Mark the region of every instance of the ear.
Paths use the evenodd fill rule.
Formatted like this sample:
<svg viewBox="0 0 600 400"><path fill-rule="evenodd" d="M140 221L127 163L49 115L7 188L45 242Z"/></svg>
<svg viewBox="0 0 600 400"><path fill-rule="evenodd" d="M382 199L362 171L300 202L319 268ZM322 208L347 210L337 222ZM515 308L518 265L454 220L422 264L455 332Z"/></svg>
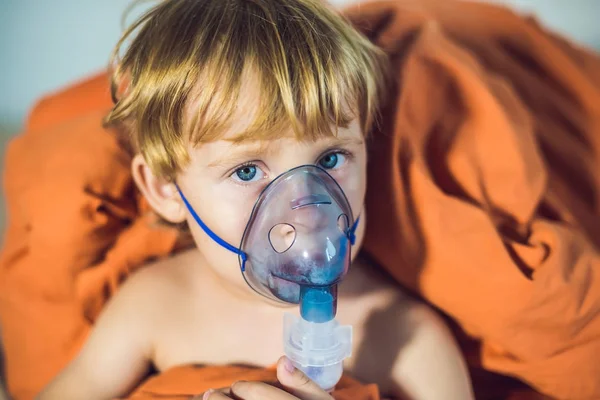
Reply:
<svg viewBox="0 0 600 400"><path fill-rule="evenodd" d="M186 215L185 205L181 199L174 183L163 177L156 176L144 159L141 154L137 154L132 161L132 173L135 183L150 205L159 215L169 222L176 224L185 221Z"/></svg>

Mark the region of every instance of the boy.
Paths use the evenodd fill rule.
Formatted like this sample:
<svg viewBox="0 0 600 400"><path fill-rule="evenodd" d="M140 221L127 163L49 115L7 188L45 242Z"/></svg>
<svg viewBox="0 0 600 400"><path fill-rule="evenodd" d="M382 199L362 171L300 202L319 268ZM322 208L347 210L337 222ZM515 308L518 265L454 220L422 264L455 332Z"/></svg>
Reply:
<svg viewBox="0 0 600 400"><path fill-rule="evenodd" d="M130 278L107 306L82 352L40 395L40 399L104 399L127 395L152 368L162 371L182 364L234 364L271 365L282 352L281 330L282 310L251 291L239 271L238 257L220 245L197 224L183 202L179 188L203 222L227 243L240 243L253 206L262 189L277 176L300 165L314 164L328 171L344 191L355 216L361 215L352 255L358 254L367 220L363 207L366 184L366 134L374 120L385 83L386 57L334 12L318 0L165 0L150 11L125 33L114 54L133 36L132 42L113 72L113 94L117 103L106 121L127 131L136 154L131 165L136 185L155 211L170 224L187 224L197 248L149 266ZM472 399L466 367L448 331L430 309L410 299L396 286L376 274L364 259L356 258L339 291L338 320L354 327L353 350L369 356L350 359L345 368L361 381L377 383L384 394L419 399ZM370 318L384 309L389 318L375 335L367 328ZM390 370L380 361L397 352ZM283 398L284 392L273 392L260 398ZM308 393L297 398L324 398ZM224 394L214 393L204 397L217 398Z"/></svg>

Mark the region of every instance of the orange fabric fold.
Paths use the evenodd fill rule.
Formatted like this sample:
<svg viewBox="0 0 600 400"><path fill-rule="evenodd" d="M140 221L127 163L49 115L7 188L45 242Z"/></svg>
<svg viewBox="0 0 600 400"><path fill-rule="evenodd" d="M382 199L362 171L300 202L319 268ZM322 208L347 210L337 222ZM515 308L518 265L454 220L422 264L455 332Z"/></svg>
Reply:
<svg viewBox="0 0 600 400"><path fill-rule="evenodd" d="M129 169L130 157L119 145L114 134L102 129L101 120L109 105L107 79L103 75L40 102L29 119L27 131L13 140L7 151L4 181L8 207L8 228L0 261L0 312L3 342L6 354L6 372L9 389L15 398L31 398L73 358L86 338L99 311L130 272L152 258L168 254L174 247L177 237L175 230L162 227L134 191ZM75 105L78 113L68 116L71 105ZM97 95L105 96L104 102L98 102ZM104 91L94 91L101 83Z"/></svg>
<svg viewBox="0 0 600 400"><path fill-rule="evenodd" d="M243 380L248 381L260 381L270 383L276 383L276 373L274 368L262 369L237 366L202 367L188 366L183 366L170 369L159 375L149 378L130 395L126 400L150 400L154 399L171 400L188 400L192 396L199 395L210 389L227 388L237 381ZM332 395L337 400L380 400L378 389L376 385L363 385L344 375Z"/></svg>
<svg viewBox="0 0 600 400"><path fill-rule="evenodd" d="M551 397L573 400L600 399L600 265L599 246L600 60L598 56L541 27L537 22L498 6L452 0L392 0L361 4L345 10L346 16L391 56L394 82L378 129L371 135L367 203L368 224L364 250L399 282L449 316L474 371L486 371L513 377ZM177 230L160 225L134 188L129 168L130 155L120 146L116 133L103 129L100 121L111 106L105 73L42 99L30 114L25 131L8 145L3 179L9 219L0 260L0 312L9 390L16 399L30 399L62 369L80 349L101 309L127 276L153 258L169 256L180 247ZM187 395L204 383L235 380L269 371L183 367L148 379L132 396ZM481 398L498 398L481 381L474 379ZM375 387L352 387L349 397L377 392ZM513 399L537 399L541 396L527 391L514 394ZM510 382L493 390L508 399Z"/></svg>
<svg viewBox="0 0 600 400"><path fill-rule="evenodd" d="M598 252L600 159L600 58L543 30L534 20L524 19L503 8L479 3L422 0L378 3L355 7L349 14L395 61L396 92L383 114L383 123L371 143L367 208L369 218L365 248L395 278L453 318L467 335L480 343L470 349L471 364L519 378L543 393L563 399L600 399L600 258Z"/></svg>

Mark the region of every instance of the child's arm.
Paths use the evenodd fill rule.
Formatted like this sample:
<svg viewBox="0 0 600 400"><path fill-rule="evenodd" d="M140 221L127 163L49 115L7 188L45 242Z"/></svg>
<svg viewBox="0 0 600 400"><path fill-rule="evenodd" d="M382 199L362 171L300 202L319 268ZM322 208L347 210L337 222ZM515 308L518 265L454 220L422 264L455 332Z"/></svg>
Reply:
<svg viewBox="0 0 600 400"><path fill-rule="evenodd" d="M465 361L452 335L440 317L430 308L424 304L416 303L410 300L410 310L400 318L401 328L409 339L400 351L392 368L392 374L394 381L403 389L401 394L411 399L422 400L435 399L454 400L465 400L474 399L471 383Z"/></svg>
<svg viewBox="0 0 600 400"><path fill-rule="evenodd" d="M152 319L148 315L151 311L147 305L148 296L144 295L148 290L143 274L132 276L123 286L118 293L107 305L103 313L98 320L88 340L75 360L62 371L38 396L38 400L56 400L84 399L88 400L113 398L121 396L132 390L148 371L151 353L150 326Z"/></svg>

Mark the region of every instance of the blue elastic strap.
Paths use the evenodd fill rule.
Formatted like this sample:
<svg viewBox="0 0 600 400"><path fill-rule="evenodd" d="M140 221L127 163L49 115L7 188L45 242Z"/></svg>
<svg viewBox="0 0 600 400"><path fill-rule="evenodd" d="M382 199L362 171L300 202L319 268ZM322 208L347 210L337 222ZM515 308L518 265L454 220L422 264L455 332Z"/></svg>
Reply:
<svg viewBox="0 0 600 400"><path fill-rule="evenodd" d="M348 231L348 237L351 244L352 245L354 245L356 240L356 237L355 232L359 223L360 219L360 215L356 220L352 226Z"/></svg>
<svg viewBox="0 0 600 400"><path fill-rule="evenodd" d="M192 215L195 220L198 224L208 236L218 244L230 251L236 254L240 257L242 262L241 267L242 272L245 271L245 266L247 259L247 254L234 246L233 246L222 239L207 226L200 218L186 198L181 190L177 184L175 185L186 207Z"/></svg>

